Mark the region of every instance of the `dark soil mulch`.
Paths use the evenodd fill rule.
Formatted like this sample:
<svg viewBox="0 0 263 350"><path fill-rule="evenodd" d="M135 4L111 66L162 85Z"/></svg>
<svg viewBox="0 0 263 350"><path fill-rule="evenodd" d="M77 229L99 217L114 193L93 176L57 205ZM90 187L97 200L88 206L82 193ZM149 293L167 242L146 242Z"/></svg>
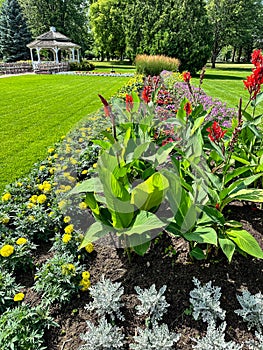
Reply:
<svg viewBox="0 0 263 350"><path fill-rule="evenodd" d="M226 310L227 329L226 334L226 340L233 340L240 343L254 337L254 333L248 331L242 319L233 311L241 307L235 297L246 287L252 294L262 291L263 281L263 261L239 255L235 255L230 265L224 256L219 255L212 261L191 261L188 256L188 246L183 240L163 234L157 243L153 243L149 252L143 257L134 255L130 263L121 249L117 250L108 245L95 244L96 252L92 253L93 257L91 263L86 266L90 272L92 285L100 279L102 274L113 281L121 282L125 289L123 314L127 320L118 324L124 328L127 340L131 341L137 326L143 327L143 319L136 315L135 305L139 304L133 287L137 285L143 288L150 287L154 282L158 290L162 285L167 284L166 299L170 306L163 320L168 324L170 330L181 333L181 337L175 348L179 349L192 349L193 342L191 338L206 334L206 324L193 320L192 316L188 316L185 312L189 307L189 293L194 287L192 280L195 275L203 284L211 280L214 286L221 286L221 307ZM81 343L79 334L87 331L86 320L96 321L94 314L84 310L84 306L91 300L88 293L83 293L66 306L52 308L52 315L61 328L53 328L46 332L46 342L49 350L77 350ZM263 210L255 210L250 206L237 204L228 207L229 218L241 221L246 229L254 236L263 249ZM24 285L27 284L26 301L36 305L39 301L39 296L30 289L33 284L33 276L27 276L26 283L22 275ZM47 258L49 248L48 244L37 251L36 261L41 262ZM177 254L172 254L174 249Z"/></svg>

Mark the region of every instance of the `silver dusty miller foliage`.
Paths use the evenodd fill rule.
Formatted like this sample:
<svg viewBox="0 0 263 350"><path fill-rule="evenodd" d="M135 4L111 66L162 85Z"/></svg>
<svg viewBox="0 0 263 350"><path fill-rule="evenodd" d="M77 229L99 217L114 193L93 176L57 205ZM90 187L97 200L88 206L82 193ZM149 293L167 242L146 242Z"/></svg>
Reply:
<svg viewBox="0 0 263 350"><path fill-rule="evenodd" d="M137 315L147 315L150 319L152 323L161 319L166 310L169 305L165 299L164 293L166 289L166 285L162 286L158 293L156 288L154 283L149 289L142 289L136 285L134 288L137 293L137 297L142 304L136 306L137 311Z"/></svg>
<svg viewBox="0 0 263 350"><path fill-rule="evenodd" d="M193 317L196 321L199 317L205 322L209 323L212 321L216 321L217 317L224 321L226 312L220 307L221 287L212 287L212 282L210 281L203 286L201 286L201 282L196 278L194 276L193 281L196 287L190 293L190 302L193 308Z"/></svg>
<svg viewBox="0 0 263 350"><path fill-rule="evenodd" d="M235 310L235 313L242 317L244 321L248 323L248 327L249 331L252 327L256 327L259 333L262 333L263 329L263 296L260 292L254 295L253 295L247 290L243 290L241 295L237 295L237 298L242 308L242 309Z"/></svg>
<svg viewBox="0 0 263 350"><path fill-rule="evenodd" d="M86 321L89 331L84 334L80 334L80 338L85 342L78 350L104 350L123 349L124 343L123 344L124 336L121 331L121 329L107 322L106 318L102 317L99 322L98 326L95 326L92 322Z"/></svg>
<svg viewBox="0 0 263 350"><path fill-rule="evenodd" d="M90 294L93 298L93 301L86 305L85 308L87 310L95 310L98 316L109 316L112 321L113 321L117 318L124 321L124 317L120 310L123 305L120 300L125 288L121 287L121 283L116 282L116 283L111 282L111 280L105 279L103 275L100 281L89 289Z"/></svg>
<svg viewBox="0 0 263 350"><path fill-rule="evenodd" d="M208 325L206 334L203 338L199 339L193 339L196 343L196 345L193 345L193 349L200 350L238 350L242 349L243 345L238 344L232 341L228 342L225 341L225 334L224 334L226 326L226 322L223 322L217 329L214 321L211 321Z"/></svg>
<svg viewBox="0 0 263 350"><path fill-rule="evenodd" d="M167 324L161 324L160 326L156 323L154 323L152 329L147 328L143 329L138 328L137 330L139 334L134 336L135 343L130 345L130 349L137 350L167 350L173 348L173 344L177 342L180 338L180 334L177 334L169 331Z"/></svg>
<svg viewBox="0 0 263 350"><path fill-rule="evenodd" d="M250 350L263 350L263 334L256 331L255 333L256 339L257 340L251 340L246 343L248 345Z"/></svg>

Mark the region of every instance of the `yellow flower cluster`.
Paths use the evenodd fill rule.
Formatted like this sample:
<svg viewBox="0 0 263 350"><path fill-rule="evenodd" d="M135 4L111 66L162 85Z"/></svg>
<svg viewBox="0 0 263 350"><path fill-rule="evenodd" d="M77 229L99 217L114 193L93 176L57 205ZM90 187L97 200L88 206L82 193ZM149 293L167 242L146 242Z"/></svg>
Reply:
<svg viewBox="0 0 263 350"><path fill-rule="evenodd" d="M8 257L14 253L14 247L11 245L7 244L3 246L0 250L0 255L3 257Z"/></svg>
<svg viewBox="0 0 263 350"><path fill-rule="evenodd" d="M7 216L4 217L0 219L1 223L6 224L10 221L10 218Z"/></svg>
<svg viewBox="0 0 263 350"><path fill-rule="evenodd" d="M10 196L12 195L8 192L6 193L2 196L2 201L6 201L10 200L12 196Z"/></svg>
<svg viewBox="0 0 263 350"><path fill-rule="evenodd" d="M39 204L43 204L47 199L47 198L45 194L42 194L37 197L37 201Z"/></svg>
<svg viewBox="0 0 263 350"><path fill-rule="evenodd" d="M22 245L27 243L27 239L22 237L20 238L18 238L16 242L17 245Z"/></svg>
<svg viewBox="0 0 263 350"><path fill-rule="evenodd" d="M89 253L93 252L94 250L94 245L90 242L85 246L85 250Z"/></svg>
<svg viewBox="0 0 263 350"><path fill-rule="evenodd" d="M71 221L71 217L69 216L65 216L63 220L65 224L66 223L69 223Z"/></svg>
<svg viewBox="0 0 263 350"><path fill-rule="evenodd" d="M15 302L20 301L22 301L24 298L24 293L19 293L15 294L15 295L13 299Z"/></svg>
<svg viewBox="0 0 263 350"><path fill-rule="evenodd" d="M90 279L89 281L90 275L91 274L87 271L83 271L85 272L82 272L82 279L79 284L80 288L81 286L81 291L87 291L89 288L91 284Z"/></svg>
<svg viewBox="0 0 263 350"><path fill-rule="evenodd" d="M62 238L62 242L66 244L71 240L72 236L71 234L66 234L68 233L64 234Z"/></svg>
<svg viewBox="0 0 263 350"><path fill-rule="evenodd" d="M81 202L80 204L79 202L79 207L82 211L83 210L87 209L87 204L85 202Z"/></svg>
<svg viewBox="0 0 263 350"><path fill-rule="evenodd" d="M69 264L65 264L61 266L61 270L63 275L74 275L76 270L75 266L73 265L75 264L67 263Z"/></svg>
<svg viewBox="0 0 263 350"><path fill-rule="evenodd" d="M74 225L73 224L69 224L71 225L67 225L64 229L64 232L67 234L71 234L74 230Z"/></svg>
<svg viewBox="0 0 263 350"><path fill-rule="evenodd" d="M48 181L44 181L42 184L38 185L38 189L44 193L47 193L51 191L51 187L52 187L50 183Z"/></svg>

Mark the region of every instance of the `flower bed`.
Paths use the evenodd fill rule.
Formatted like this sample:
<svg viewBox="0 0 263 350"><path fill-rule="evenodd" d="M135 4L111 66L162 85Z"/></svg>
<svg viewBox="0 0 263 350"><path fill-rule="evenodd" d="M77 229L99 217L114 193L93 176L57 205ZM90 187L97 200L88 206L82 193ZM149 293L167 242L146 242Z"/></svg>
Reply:
<svg viewBox="0 0 263 350"><path fill-rule="evenodd" d="M262 251L259 246L261 227L254 233L239 215L243 206L233 213L236 204L246 200L254 202L255 206L248 206L251 217L262 218L262 212L258 204L262 199L260 163L255 166L258 149L261 140L259 130L246 113L228 119L232 127L224 128L219 119L211 123L208 112L194 100L183 99L175 109L173 83L172 90L159 77L147 80L141 94L143 101L132 91L141 85L135 80L129 87L130 94L121 101L114 99L110 103L100 96L105 108L48 151L48 158L35 166L30 175L6 187L0 207L1 245L0 249L1 279L1 298L0 338L6 349L19 346L23 349L39 349L47 343L49 350L106 347L129 349L162 348L160 343L165 341L167 350L176 344L178 349L202 349L215 339L221 339L221 348L240 348L242 342L250 341L243 348L255 348L261 342L262 312L262 296L260 290L262 283ZM191 94L190 75L184 75L185 83ZM243 152L249 141L253 143L250 152ZM18 319L25 321L28 329L18 325ZM155 113L160 106L169 114ZM250 293L239 293L246 286ZM216 325L219 318L228 322ZM47 337L43 337L43 328L52 330L46 330ZM49 313L61 328L57 328ZM87 319L89 330L84 327ZM7 325L8 318L13 326ZM243 325L248 322L249 330Z"/></svg>

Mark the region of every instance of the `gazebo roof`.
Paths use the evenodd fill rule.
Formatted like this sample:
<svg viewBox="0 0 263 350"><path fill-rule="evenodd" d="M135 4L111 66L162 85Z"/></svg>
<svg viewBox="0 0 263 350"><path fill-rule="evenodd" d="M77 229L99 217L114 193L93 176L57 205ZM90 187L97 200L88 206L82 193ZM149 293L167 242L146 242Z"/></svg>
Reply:
<svg viewBox="0 0 263 350"><path fill-rule="evenodd" d="M28 48L53 48L58 47L63 49L74 48L80 48L80 46L76 44L71 42L70 39L61 33L56 31L55 27L51 27L49 31L39 36L32 42L28 44L27 45Z"/></svg>

